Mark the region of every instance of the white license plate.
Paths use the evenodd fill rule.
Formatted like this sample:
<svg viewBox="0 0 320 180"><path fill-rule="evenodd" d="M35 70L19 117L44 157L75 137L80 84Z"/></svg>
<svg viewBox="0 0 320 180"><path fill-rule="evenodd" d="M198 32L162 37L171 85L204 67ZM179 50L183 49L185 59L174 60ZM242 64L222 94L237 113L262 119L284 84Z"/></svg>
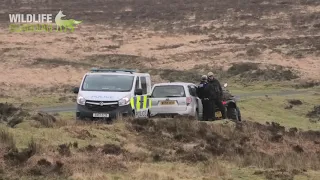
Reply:
<svg viewBox="0 0 320 180"><path fill-rule="evenodd" d="M103 113L93 113L93 117L109 117L109 114Z"/></svg>
<svg viewBox="0 0 320 180"><path fill-rule="evenodd" d="M148 116L148 109L144 110L141 110L136 112L135 115L136 118L147 118Z"/></svg>

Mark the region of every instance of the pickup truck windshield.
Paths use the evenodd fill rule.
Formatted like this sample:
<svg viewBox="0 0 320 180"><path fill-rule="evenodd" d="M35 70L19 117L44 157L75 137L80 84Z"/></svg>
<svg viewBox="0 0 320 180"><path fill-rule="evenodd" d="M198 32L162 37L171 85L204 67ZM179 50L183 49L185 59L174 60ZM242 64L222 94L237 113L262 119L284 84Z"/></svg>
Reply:
<svg viewBox="0 0 320 180"><path fill-rule="evenodd" d="M186 97L184 87L180 85L164 85L162 86L156 86L153 91L151 97L156 98L174 97Z"/></svg>
<svg viewBox="0 0 320 180"><path fill-rule="evenodd" d="M96 74L92 75L87 75L84 80L82 87L82 90L87 91L102 91L121 92L129 92L132 88L133 84L134 76L120 75L99 75Z"/></svg>

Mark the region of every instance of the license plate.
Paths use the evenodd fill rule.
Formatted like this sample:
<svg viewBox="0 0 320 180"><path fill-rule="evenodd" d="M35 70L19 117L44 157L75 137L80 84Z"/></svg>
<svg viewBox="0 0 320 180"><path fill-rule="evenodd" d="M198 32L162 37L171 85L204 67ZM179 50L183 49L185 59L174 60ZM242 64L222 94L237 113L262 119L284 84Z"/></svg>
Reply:
<svg viewBox="0 0 320 180"><path fill-rule="evenodd" d="M175 104L175 101L163 101L162 100L161 105L171 105Z"/></svg>
<svg viewBox="0 0 320 180"><path fill-rule="evenodd" d="M216 113L215 111L215 115L217 118L221 118L222 116L222 115L221 111L217 111Z"/></svg>
<svg viewBox="0 0 320 180"><path fill-rule="evenodd" d="M103 113L93 113L93 117L109 117L109 114Z"/></svg>
<svg viewBox="0 0 320 180"><path fill-rule="evenodd" d="M148 116L148 109L144 109L146 110L141 110L136 112L135 117L138 118L147 118Z"/></svg>

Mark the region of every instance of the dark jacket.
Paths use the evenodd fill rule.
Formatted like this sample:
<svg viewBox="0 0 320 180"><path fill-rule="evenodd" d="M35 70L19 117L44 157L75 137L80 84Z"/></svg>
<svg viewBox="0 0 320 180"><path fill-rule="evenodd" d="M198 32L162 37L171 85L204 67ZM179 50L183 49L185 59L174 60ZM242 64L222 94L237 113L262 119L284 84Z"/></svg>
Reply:
<svg viewBox="0 0 320 180"><path fill-rule="evenodd" d="M217 79L213 78L215 79L213 79L208 82L212 87L211 86L212 90L212 99L222 99L223 95L223 90L220 83Z"/></svg>
<svg viewBox="0 0 320 180"><path fill-rule="evenodd" d="M213 95L214 87L212 86L213 85L207 82L204 82L200 83L200 84L197 89L198 96L201 100L208 99L213 100Z"/></svg>
<svg viewBox="0 0 320 180"><path fill-rule="evenodd" d="M205 96L204 91L208 83L206 82L208 81L201 81L197 88L197 94L200 99L204 99Z"/></svg>

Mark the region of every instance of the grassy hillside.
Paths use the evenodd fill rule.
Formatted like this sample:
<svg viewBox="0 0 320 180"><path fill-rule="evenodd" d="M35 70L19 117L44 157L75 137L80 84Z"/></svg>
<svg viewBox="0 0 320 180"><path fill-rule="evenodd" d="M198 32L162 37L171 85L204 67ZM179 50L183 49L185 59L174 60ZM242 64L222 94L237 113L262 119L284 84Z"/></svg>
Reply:
<svg viewBox="0 0 320 180"><path fill-rule="evenodd" d="M293 1L275 0L110 0L83 0L79 1L65 0L16 0L0 3L0 46L0 180L66 179L155 180L207 180L211 179L232 180L316 180L320 179L319 117L320 71L319 61L320 49L319 19L320 15L320 0L297 0ZM83 75L92 67L127 68L150 73L153 83L172 81L185 81L197 83L202 75L212 71L222 84L227 82L231 92L240 98L239 103L244 121L241 125L229 121L209 122L197 122L190 119L158 119L144 120L120 119L110 125L98 122L84 123L74 121L74 113L64 113L48 114L35 112L35 109L44 106L56 106L75 103L75 95L71 93L72 87L79 85ZM73 33L53 32L32 33L28 32L12 33L8 31L8 13L25 13L56 14L60 8L68 19L83 20Z"/></svg>
<svg viewBox="0 0 320 180"><path fill-rule="evenodd" d="M320 175L317 171L320 167L317 154L320 150L317 145L320 141L318 132L312 131L298 131L294 129L285 129L275 123L266 125L250 122L244 122L240 124L218 122L210 123L202 123L186 119L148 120L139 120L121 119L111 125L97 123L84 124L65 119L69 115L65 115L55 121L48 121L45 117L26 120L11 129L2 126L0 135L1 139L2 175L5 179L12 179L16 178L29 179L39 178L48 179L64 179L68 177L74 179L213 179L272 179L276 177L283 179L296 179L315 178Z"/></svg>

